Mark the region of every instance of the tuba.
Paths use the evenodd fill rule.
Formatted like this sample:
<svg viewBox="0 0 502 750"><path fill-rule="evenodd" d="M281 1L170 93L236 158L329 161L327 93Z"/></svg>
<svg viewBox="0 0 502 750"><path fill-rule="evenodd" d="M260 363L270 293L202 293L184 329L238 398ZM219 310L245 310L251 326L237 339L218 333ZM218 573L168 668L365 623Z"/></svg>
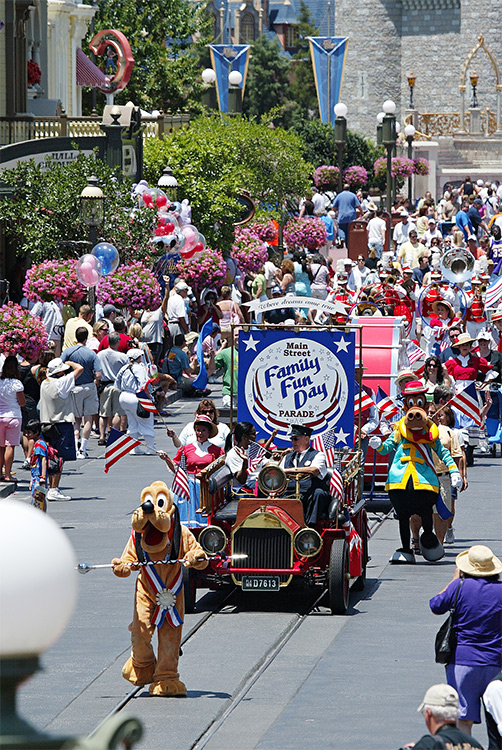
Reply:
<svg viewBox="0 0 502 750"><path fill-rule="evenodd" d="M444 253L441 262L441 271L444 278L451 282L458 284L462 283L471 278L474 267L475 259L471 252L463 248L452 248Z"/></svg>

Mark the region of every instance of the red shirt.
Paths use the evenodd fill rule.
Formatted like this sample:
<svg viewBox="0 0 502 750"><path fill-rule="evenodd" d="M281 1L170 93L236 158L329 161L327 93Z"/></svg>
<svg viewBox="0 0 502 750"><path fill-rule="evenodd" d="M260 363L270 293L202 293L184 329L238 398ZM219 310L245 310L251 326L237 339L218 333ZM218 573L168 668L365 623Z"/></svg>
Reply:
<svg viewBox="0 0 502 750"><path fill-rule="evenodd" d="M466 320L477 323L482 323L486 321L486 317L484 311L485 308L483 299L481 297L477 297L471 292L467 292L468 297L472 298L471 306L467 308Z"/></svg>
<svg viewBox="0 0 502 750"><path fill-rule="evenodd" d="M465 366L463 365L458 357L450 359L445 363L448 373L456 380L468 380L472 381L476 380L479 372L485 374L494 368L492 367L485 358L476 356L471 354Z"/></svg>
<svg viewBox="0 0 502 750"><path fill-rule="evenodd" d="M122 353L127 354L128 350L134 346L133 339L128 335L120 333L120 342L118 347L118 351ZM98 348L98 352L109 347L108 338L107 334L100 343Z"/></svg>
<svg viewBox="0 0 502 750"><path fill-rule="evenodd" d="M186 457L186 468L188 473L198 473L224 453L222 448L209 443L208 449L206 454L202 456L196 453L196 445L192 443L184 446L180 446L173 460L175 464L179 465L183 449Z"/></svg>

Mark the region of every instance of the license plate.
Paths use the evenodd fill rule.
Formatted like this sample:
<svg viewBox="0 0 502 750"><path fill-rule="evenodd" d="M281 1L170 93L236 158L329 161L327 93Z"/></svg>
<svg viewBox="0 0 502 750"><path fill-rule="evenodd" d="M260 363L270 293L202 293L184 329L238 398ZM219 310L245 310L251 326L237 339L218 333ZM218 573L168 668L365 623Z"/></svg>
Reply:
<svg viewBox="0 0 502 750"><path fill-rule="evenodd" d="M280 581L279 576L269 577L242 575L242 590L247 591L279 591L280 587Z"/></svg>

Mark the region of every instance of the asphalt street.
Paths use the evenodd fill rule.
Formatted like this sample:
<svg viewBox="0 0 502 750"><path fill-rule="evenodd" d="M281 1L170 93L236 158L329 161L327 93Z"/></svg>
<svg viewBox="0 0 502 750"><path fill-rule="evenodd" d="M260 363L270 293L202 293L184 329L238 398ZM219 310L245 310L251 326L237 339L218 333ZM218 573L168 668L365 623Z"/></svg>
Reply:
<svg viewBox="0 0 502 750"><path fill-rule="evenodd" d="M213 610L218 609L185 643L179 669L189 691L186 699L150 698L144 689L127 705L126 712L142 720L146 733L138 747L153 750L203 747L225 749L333 748L339 750L388 750L417 739L426 732L422 716L416 712L427 686L444 680L444 669L434 663L433 639L442 619L429 612L428 600L452 578L456 554L475 543L487 543L497 555L502 555L500 500L501 458L479 457L470 472L470 487L457 501L456 544L447 547L445 559L436 564L419 563L413 567L391 567L387 560L398 544L398 524L392 518L378 525L371 541L366 591L351 596L349 609L345 617L332 617L322 602L285 643L253 685L250 679L276 647L314 597L297 591L272 595L233 595L219 608L228 591L199 593L197 612L185 617L184 638ZM119 672L128 655L134 579L119 580L107 569L79 576L79 600L73 619L59 642L42 657L43 669L19 690L19 710L29 720L53 734L89 734L132 689ZM141 489L155 479L171 480L164 463L154 456L127 456L104 474L103 450L91 439L89 460L77 461L64 477L61 488L73 496L72 502L49 504L49 514L66 531L80 561L105 564L122 552L130 532L130 515L138 505ZM179 431L191 417L197 403L181 399L170 406L169 426ZM16 460L15 469L21 481L14 498L28 503L28 475ZM161 423L156 428L156 447L175 453ZM243 699L218 727L214 724L229 707L232 697L243 693ZM476 727L473 735L486 744L485 728Z"/></svg>

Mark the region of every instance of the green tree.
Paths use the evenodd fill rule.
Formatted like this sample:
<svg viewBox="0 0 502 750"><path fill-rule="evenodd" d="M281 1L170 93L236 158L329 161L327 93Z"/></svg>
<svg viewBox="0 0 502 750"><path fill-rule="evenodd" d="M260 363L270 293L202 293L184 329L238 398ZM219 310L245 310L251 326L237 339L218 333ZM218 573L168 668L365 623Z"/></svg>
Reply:
<svg viewBox="0 0 502 750"><path fill-rule="evenodd" d="M100 237L116 245L123 263L135 259L149 259L153 254L149 241L152 234L154 215L152 210L134 211L134 203L131 197L131 184L126 181L122 184L117 183L114 176L115 172L103 162L93 156L81 155L71 164L49 163L48 169L31 161L20 161L15 169L3 171L2 178L14 187L14 198L0 201L0 220L8 237L15 241L19 255L29 255L34 263L54 258L77 257L91 249L86 243L89 229L79 221L79 196L90 175L95 175L105 195L105 222L99 229Z"/></svg>
<svg viewBox="0 0 502 750"><path fill-rule="evenodd" d="M233 240L233 223L238 220L240 209L235 197L242 189L246 189L260 205L270 211L276 210L290 196L301 195L308 186L312 165L303 158L300 139L294 133L238 117L206 117L198 117L188 129L175 132L163 140L146 139L144 155L145 179L155 184L166 163L170 165L179 183L178 194L180 198L188 198L192 207L192 220L206 238L210 246L229 253Z"/></svg>
<svg viewBox="0 0 502 750"><path fill-rule="evenodd" d="M273 41L262 35L252 46L248 75L243 103L243 112L249 116L260 118L264 114L269 112L273 108L282 105L289 83L289 61L281 53L281 48L277 39Z"/></svg>
<svg viewBox="0 0 502 750"><path fill-rule="evenodd" d="M301 119L318 115L318 103L311 60L308 37L319 35L319 29L315 27L306 2L301 0L297 23L299 37L298 48L292 59L292 79L287 97L296 104L295 110L292 116Z"/></svg>
<svg viewBox="0 0 502 750"><path fill-rule="evenodd" d="M204 2L199 4L185 0L171 0L167 3L144 3L139 0L115 0L111 2L100 0L94 22L95 32L108 28L120 30L128 39L135 61L130 80L125 90L118 94L116 100L120 104L132 100L135 104L147 109L179 109L200 98L200 52L209 40L209 20ZM92 34L90 30L86 42L90 41Z"/></svg>

